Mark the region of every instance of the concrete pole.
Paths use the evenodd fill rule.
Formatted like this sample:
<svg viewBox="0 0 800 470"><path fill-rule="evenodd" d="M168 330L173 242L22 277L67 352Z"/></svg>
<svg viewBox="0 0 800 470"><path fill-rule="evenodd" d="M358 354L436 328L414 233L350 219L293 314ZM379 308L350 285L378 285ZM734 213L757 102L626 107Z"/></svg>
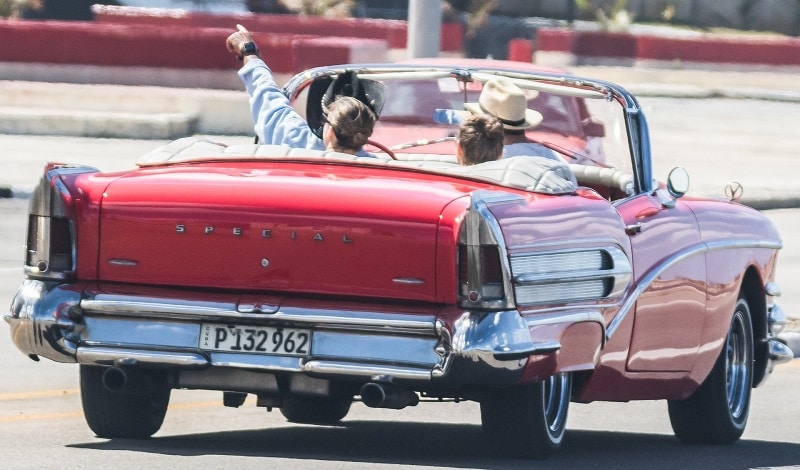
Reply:
<svg viewBox="0 0 800 470"><path fill-rule="evenodd" d="M430 57L438 57L439 53L441 37L441 10L442 4L441 0L410 0L408 12L407 55L408 59Z"/></svg>

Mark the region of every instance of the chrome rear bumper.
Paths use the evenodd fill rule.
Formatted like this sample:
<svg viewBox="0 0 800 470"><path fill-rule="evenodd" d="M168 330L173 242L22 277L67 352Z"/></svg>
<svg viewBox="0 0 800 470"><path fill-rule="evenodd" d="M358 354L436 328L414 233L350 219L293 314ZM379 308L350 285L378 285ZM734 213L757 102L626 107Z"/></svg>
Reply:
<svg viewBox="0 0 800 470"><path fill-rule="evenodd" d="M14 343L24 353L63 362L201 373L213 369L232 369L272 373L297 373L324 379L381 380L425 388L452 387L474 384L489 386L509 386L519 380L531 354L552 354L561 347L556 340L534 341L530 337L529 326L516 311L486 312L448 312L449 327L436 309L281 299L277 302L253 302L236 295L204 295L190 292L149 290L143 293L28 279L18 288L10 313L3 318L10 324ZM311 353L304 357L211 351L199 348L201 323L210 322L308 328L313 332Z"/></svg>

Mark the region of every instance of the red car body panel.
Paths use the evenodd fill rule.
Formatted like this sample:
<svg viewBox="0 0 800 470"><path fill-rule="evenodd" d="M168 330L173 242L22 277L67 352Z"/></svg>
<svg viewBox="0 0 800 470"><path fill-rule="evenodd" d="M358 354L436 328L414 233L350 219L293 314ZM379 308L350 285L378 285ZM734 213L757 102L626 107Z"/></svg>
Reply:
<svg viewBox="0 0 800 470"><path fill-rule="evenodd" d="M346 292L350 295L436 302L453 301L452 292L436 293L436 235L443 207L476 187L444 181L433 184L417 185L406 171L371 173L355 168L314 165L280 165L254 164L238 168L210 165L144 171L115 181L107 188L103 203L99 274L106 281L209 287L224 285L230 288L341 295ZM424 285L393 284L392 278L420 278ZM137 259L137 267L109 263L114 260ZM196 259L191 274L177 260ZM265 274L261 259L269 259L269 274ZM145 235L137 228L146 223L149 229ZM404 194L402 205L396 199L398 190ZM385 270L389 260L393 270Z"/></svg>
<svg viewBox="0 0 800 470"><path fill-rule="evenodd" d="M587 401L600 400L617 401L619 387L632 391L627 400L661 397L675 399L688 397L708 374L721 350L725 333L731 325L726 313L732 310L743 281L740 274L751 268L764 284L771 280L777 253L771 249L744 249L711 251L690 257L663 273L648 292L638 298L635 317L626 321L617 334L623 341L611 340L604 350L597 369L582 391L581 399ZM668 220L661 224L658 219L664 216L660 201L669 196L661 194L660 198L646 196L624 203L622 211L628 223L644 223L641 232L631 236L634 254L634 273L638 280L651 267L680 249L699 244L725 243L744 239L779 240L777 232L757 211L729 202L686 198L678 202L679 217L670 209Z"/></svg>

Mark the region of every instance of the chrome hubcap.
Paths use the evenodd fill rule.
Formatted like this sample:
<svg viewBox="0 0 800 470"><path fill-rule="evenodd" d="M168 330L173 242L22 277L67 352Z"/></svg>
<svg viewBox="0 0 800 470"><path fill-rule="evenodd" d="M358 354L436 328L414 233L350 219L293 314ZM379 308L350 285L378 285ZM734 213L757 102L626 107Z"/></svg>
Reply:
<svg viewBox="0 0 800 470"><path fill-rule="evenodd" d="M566 374L558 374L549 378L544 385L545 414L548 427L552 433L558 433L564 427L569 399L570 387L570 377Z"/></svg>
<svg viewBox="0 0 800 470"><path fill-rule="evenodd" d="M728 406L732 417L740 418L746 408L748 380L750 372L750 364L751 360L746 337L747 332L741 310L734 315L732 326L726 342L726 382Z"/></svg>

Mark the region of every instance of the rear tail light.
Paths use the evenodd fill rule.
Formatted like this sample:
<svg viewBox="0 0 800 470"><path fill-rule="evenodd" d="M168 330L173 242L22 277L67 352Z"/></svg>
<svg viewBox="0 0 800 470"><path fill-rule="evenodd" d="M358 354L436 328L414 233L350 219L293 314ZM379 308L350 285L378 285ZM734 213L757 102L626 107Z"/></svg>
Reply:
<svg viewBox="0 0 800 470"><path fill-rule="evenodd" d="M45 168L45 174L32 194L29 211L28 228L25 251L25 272L29 277L56 279L64 279L73 277L75 273L76 243L76 229L73 218L74 214L73 197L63 179L65 176L98 171L94 168L83 166L72 166L48 163Z"/></svg>
<svg viewBox="0 0 800 470"><path fill-rule="evenodd" d="M29 216L25 263L28 274L49 277L62 277L66 274L74 271L74 235L71 220L60 217L50 217L31 214Z"/></svg>
<svg viewBox="0 0 800 470"><path fill-rule="evenodd" d="M477 247L473 250L464 245L459 245L459 276L460 296L466 299L470 302L502 300L505 295L503 284L503 276L499 250L496 246L489 245ZM479 281L470 287L470 270L472 263L475 278Z"/></svg>
<svg viewBox="0 0 800 470"><path fill-rule="evenodd" d="M513 293L511 288L510 273L504 242L500 228L496 220L488 208L489 201L497 201L497 194L481 191L472 194L472 204L462 224L459 236L458 255L458 291L459 305L464 308L497 310L513 308Z"/></svg>

